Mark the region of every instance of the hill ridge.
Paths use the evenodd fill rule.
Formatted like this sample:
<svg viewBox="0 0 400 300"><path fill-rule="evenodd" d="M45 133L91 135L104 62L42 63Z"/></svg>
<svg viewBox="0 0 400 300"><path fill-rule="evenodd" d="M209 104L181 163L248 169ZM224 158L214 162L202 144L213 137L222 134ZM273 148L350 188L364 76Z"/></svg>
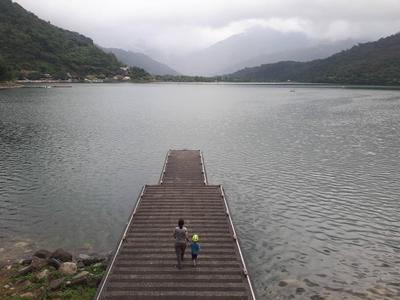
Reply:
<svg viewBox="0 0 400 300"><path fill-rule="evenodd" d="M18 4L9 0L0 0L0 80L15 77L22 79L26 78L35 79L47 72L58 79L77 78L82 78L87 75L108 76L118 72L121 64L114 55L106 53L96 46L91 39L79 33L63 29L41 19Z"/></svg>
<svg viewBox="0 0 400 300"><path fill-rule="evenodd" d="M128 66L134 66L145 69L148 72L153 75L179 75L179 73L165 64L158 61L143 53L127 50L116 48L106 48L102 47L102 49L108 53L114 54L117 58L121 62Z"/></svg>
<svg viewBox="0 0 400 300"><path fill-rule="evenodd" d="M359 44L347 50L341 51L325 59L319 59L307 62L283 61L276 63L263 65L256 67L246 68L230 74L224 77L226 80L239 81L266 81L277 82L294 81L299 82L322 83L356 84L379 85L400 85L400 33L382 38L376 41Z"/></svg>

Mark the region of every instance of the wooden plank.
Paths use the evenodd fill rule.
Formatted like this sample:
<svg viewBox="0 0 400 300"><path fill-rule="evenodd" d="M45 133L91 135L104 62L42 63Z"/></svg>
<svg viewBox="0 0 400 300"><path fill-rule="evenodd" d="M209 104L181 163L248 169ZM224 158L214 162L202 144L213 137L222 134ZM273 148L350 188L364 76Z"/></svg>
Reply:
<svg viewBox="0 0 400 300"><path fill-rule="evenodd" d="M201 152L196 150L170 150L166 157L159 184L144 187L104 277L97 292L95 299L115 300L130 299L197 299L201 300L214 299L256 299L254 294L232 223L222 187L208 184ZM190 234L199 234L200 238L201 250L197 267L193 267L190 256L190 247L188 247L185 255L184 268L179 270L175 267L176 259L172 234L179 218L183 218Z"/></svg>

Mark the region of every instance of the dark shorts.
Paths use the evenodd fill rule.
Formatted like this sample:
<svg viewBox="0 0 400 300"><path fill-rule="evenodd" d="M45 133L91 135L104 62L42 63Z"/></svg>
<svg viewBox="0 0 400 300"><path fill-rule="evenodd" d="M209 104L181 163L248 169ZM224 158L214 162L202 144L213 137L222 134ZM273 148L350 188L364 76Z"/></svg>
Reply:
<svg viewBox="0 0 400 300"><path fill-rule="evenodd" d="M192 254L192 260L197 259L198 254L197 256L197 254Z"/></svg>

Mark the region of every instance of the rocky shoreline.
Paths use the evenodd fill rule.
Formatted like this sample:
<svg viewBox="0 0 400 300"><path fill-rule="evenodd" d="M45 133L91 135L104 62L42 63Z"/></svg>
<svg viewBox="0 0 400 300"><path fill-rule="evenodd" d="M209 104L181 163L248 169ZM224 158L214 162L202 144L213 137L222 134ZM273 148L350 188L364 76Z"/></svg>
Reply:
<svg viewBox="0 0 400 300"><path fill-rule="evenodd" d="M9 89L22 88L23 86L23 85L12 82L0 82L0 90L5 90Z"/></svg>
<svg viewBox="0 0 400 300"><path fill-rule="evenodd" d="M43 249L35 252L31 257L22 259L17 262L10 264L6 264L0 268L0 298L6 300L31 299L55 299L88 300L93 298L100 283L108 263L109 257L96 255L80 254L75 257L70 253L60 248L52 252Z"/></svg>

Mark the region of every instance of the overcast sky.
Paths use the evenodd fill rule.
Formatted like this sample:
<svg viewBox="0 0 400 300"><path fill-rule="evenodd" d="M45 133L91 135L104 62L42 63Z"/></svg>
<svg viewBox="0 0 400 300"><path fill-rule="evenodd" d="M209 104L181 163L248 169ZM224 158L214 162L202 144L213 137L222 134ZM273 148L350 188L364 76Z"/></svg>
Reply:
<svg viewBox="0 0 400 300"><path fill-rule="evenodd" d="M313 37L326 38L334 40L349 38L374 39L400 31L400 0L223 0L63 0L13 0L40 17L58 26L85 34L102 46L153 52L157 50L164 54L174 53L178 54L206 47L233 34L242 32L249 28L256 26L270 27L282 31L301 31Z"/></svg>

